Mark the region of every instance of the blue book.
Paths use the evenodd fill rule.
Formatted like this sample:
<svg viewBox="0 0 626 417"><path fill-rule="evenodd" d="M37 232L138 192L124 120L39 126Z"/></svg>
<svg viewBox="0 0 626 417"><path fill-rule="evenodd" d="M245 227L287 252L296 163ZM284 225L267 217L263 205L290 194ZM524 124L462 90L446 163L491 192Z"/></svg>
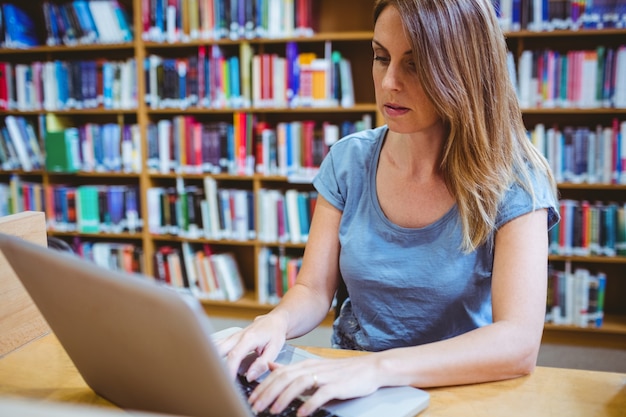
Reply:
<svg viewBox="0 0 626 417"><path fill-rule="evenodd" d="M57 86L57 109L66 109L69 94L68 93L68 77L69 77L67 65L65 62L58 60L54 60L55 67L55 71Z"/></svg>
<svg viewBox="0 0 626 417"><path fill-rule="evenodd" d="M82 41L85 43L93 43L97 40L99 35L92 15L86 0L74 0L71 5L73 7L79 23L82 29L84 35Z"/></svg>
<svg viewBox="0 0 626 417"><path fill-rule="evenodd" d="M87 127L92 129L92 133L94 160L95 169L97 172L101 172L105 171L104 158L104 151L103 128L99 125L92 124Z"/></svg>
<svg viewBox="0 0 626 417"><path fill-rule="evenodd" d="M160 42L163 40L163 36L165 32L165 8L166 6L164 0L152 0L155 4L154 9L154 21L155 19L154 31L155 33L151 40L153 41Z"/></svg>
<svg viewBox="0 0 626 417"><path fill-rule="evenodd" d="M37 35L37 31L33 19L21 8L13 4L8 3L2 5L2 14L4 19L5 37L5 46L9 48L27 48L37 46L41 44Z"/></svg>
<svg viewBox="0 0 626 417"><path fill-rule="evenodd" d="M299 92L300 72L300 68L298 60L298 46L296 42L290 42L292 41L286 43L287 81L287 92L286 92L288 104L291 105L294 100L298 97Z"/></svg>
<svg viewBox="0 0 626 417"><path fill-rule="evenodd" d="M127 232L134 233L140 229L139 214L137 199L137 190L132 187L127 187L125 195L125 206L126 228Z"/></svg>
<svg viewBox="0 0 626 417"><path fill-rule="evenodd" d="M119 4L117 0L111 0L111 6L113 7L114 13L117 19L117 24L118 24L123 36L121 41L127 42L131 42L133 39L133 33L129 23L130 19L125 9Z"/></svg>
<svg viewBox="0 0 626 417"><path fill-rule="evenodd" d="M120 233L123 231L125 214L124 203L124 198L126 187L124 186L109 186L106 193L107 201L107 208L109 213L112 231L114 233Z"/></svg>
<svg viewBox="0 0 626 417"><path fill-rule="evenodd" d="M102 66L103 88L103 107L106 109L113 109L113 87L115 72L115 63L109 61L105 61Z"/></svg>
<svg viewBox="0 0 626 417"><path fill-rule="evenodd" d="M61 38L59 28L55 11L54 7L47 1L42 4L42 6L47 33L46 44L49 46L55 46L61 44Z"/></svg>
<svg viewBox="0 0 626 417"><path fill-rule="evenodd" d="M511 31L518 31L522 29L521 26L521 14L522 0L513 0L512 6L511 27Z"/></svg>
<svg viewBox="0 0 626 417"><path fill-rule="evenodd" d="M307 242L309 234L311 216L309 203L310 201L309 196L307 192L298 192L298 211L300 227L300 242Z"/></svg>
<svg viewBox="0 0 626 417"><path fill-rule="evenodd" d="M240 71L239 58L235 55L228 59L229 76L230 86L230 100L231 98L230 106L234 108L241 107L241 100Z"/></svg>
<svg viewBox="0 0 626 417"><path fill-rule="evenodd" d="M65 7L70 5L58 5L58 9L59 15L65 29L63 35L63 43L66 45L74 45L78 42L79 38L78 28L76 26L69 16L67 7Z"/></svg>

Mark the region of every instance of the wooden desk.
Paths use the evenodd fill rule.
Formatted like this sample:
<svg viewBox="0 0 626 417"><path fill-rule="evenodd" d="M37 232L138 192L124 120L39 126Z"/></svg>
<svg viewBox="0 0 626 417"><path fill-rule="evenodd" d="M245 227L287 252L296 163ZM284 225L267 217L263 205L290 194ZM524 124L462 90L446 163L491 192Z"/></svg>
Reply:
<svg viewBox="0 0 626 417"><path fill-rule="evenodd" d="M487 417L492 416L513 417L517 416L550 417L602 416L611 417L626 417L626 374L539 367L531 376L499 382L432 389L427 390L431 395L430 405L419 417L443 416L448 417ZM112 407L116 407L97 395L86 385L54 335L49 334L0 359L0 396L13 396ZM317 348L307 348L310 352L327 357L340 357L354 354L354 352Z"/></svg>

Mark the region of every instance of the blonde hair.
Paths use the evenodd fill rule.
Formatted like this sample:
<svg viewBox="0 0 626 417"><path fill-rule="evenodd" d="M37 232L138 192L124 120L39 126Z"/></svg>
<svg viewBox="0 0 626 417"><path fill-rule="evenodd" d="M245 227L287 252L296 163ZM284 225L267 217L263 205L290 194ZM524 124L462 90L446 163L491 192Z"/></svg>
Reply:
<svg viewBox="0 0 626 417"><path fill-rule="evenodd" d="M412 48L419 78L425 91L448 129L448 136L444 144L441 167L448 189L455 198L462 223L463 236L462 249L468 253L490 239L495 228L495 221L499 204L512 182L516 181L534 197L530 173L533 168L547 173L552 186L552 191L556 196L556 187L547 162L527 138L517 98L507 70L507 46L492 6L489 0L377 0L374 9L374 24L387 5L395 7L401 16L406 34Z"/></svg>

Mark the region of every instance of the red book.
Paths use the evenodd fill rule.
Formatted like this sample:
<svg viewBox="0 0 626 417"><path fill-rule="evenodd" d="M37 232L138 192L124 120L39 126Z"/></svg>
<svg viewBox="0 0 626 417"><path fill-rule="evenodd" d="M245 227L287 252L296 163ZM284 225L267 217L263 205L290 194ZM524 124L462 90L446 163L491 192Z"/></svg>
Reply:
<svg viewBox="0 0 626 417"><path fill-rule="evenodd" d="M303 146L303 168L314 168L313 157L313 145L314 139L315 121L303 121L302 124Z"/></svg>
<svg viewBox="0 0 626 417"><path fill-rule="evenodd" d="M202 45L198 47L198 107L206 107L204 100L206 96L207 88L207 81L205 77L206 71L206 47Z"/></svg>

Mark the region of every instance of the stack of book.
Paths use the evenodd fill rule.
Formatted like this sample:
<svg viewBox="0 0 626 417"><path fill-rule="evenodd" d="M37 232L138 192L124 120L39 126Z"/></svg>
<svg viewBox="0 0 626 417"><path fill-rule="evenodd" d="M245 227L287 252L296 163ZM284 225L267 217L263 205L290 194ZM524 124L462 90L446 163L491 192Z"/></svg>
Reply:
<svg viewBox="0 0 626 417"><path fill-rule="evenodd" d="M180 2L167 2L156 0L146 0L142 18L144 39L153 42L183 42L200 39L248 39L260 37L279 38L298 36L310 36L314 33L316 22L313 0L192 0Z"/></svg>
<svg viewBox="0 0 626 417"><path fill-rule="evenodd" d="M200 298L215 300L237 301L244 295L244 283L234 252L216 253L209 244L193 245L187 242L183 242L180 247L166 245L158 248L154 255L154 261L155 279L177 289L185 290Z"/></svg>
<svg viewBox="0 0 626 417"><path fill-rule="evenodd" d="M515 82L521 108L626 108L626 43L616 47L601 46L590 50L570 50L565 53L551 49L522 51L516 68L514 64L509 65L511 79Z"/></svg>
<svg viewBox="0 0 626 417"><path fill-rule="evenodd" d="M516 31L525 30L538 31L592 29L619 28L626 28L626 6L623 1L605 0L595 0L591 1L573 0L491 0L497 12L500 24L504 31Z"/></svg>
<svg viewBox="0 0 626 417"><path fill-rule="evenodd" d="M73 0L63 3L44 1L42 4L46 30L46 44L50 46L60 45L93 44L101 43L105 44L131 42L133 38L132 21L126 10L120 4L117 0Z"/></svg>
<svg viewBox="0 0 626 417"><path fill-rule="evenodd" d="M5 110L34 111L44 110L51 111L77 109L135 109L137 105L136 86L136 65L134 57L123 61L87 60L72 60L36 61L29 64L17 64L9 62L0 62L0 108Z"/></svg>
<svg viewBox="0 0 626 417"><path fill-rule="evenodd" d="M562 221L550 230L550 252L555 255L572 256L626 256L626 203L619 203L611 202L607 203L583 201L565 199L560 201L559 208Z"/></svg>
<svg viewBox="0 0 626 417"><path fill-rule="evenodd" d="M557 125L547 126L538 123L528 134L531 140L547 159L557 182L562 183L591 184L626 184L626 121L619 121L616 117L610 127L598 125L594 127L580 126L567 126L561 127Z"/></svg>
<svg viewBox="0 0 626 417"><path fill-rule="evenodd" d="M579 327L601 327L604 319L604 301L606 294L606 274L599 272L595 274L584 268L577 268L572 272L569 263L565 271L551 269L548 278L548 291L546 315L546 322L562 325L571 325Z"/></svg>
<svg viewBox="0 0 626 417"><path fill-rule="evenodd" d="M256 108L317 107L353 107L355 103L351 63L337 51L332 51L332 44L326 41L324 56L319 56L312 52L299 51L297 42L287 42L284 56L274 53L255 53L250 44L245 42L239 45L239 54L229 54L221 45L199 46L197 54L180 58L169 58L153 54L145 59L146 76L145 99L151 108L183 108L191 107L239 109L252 106Z"/></svg>

